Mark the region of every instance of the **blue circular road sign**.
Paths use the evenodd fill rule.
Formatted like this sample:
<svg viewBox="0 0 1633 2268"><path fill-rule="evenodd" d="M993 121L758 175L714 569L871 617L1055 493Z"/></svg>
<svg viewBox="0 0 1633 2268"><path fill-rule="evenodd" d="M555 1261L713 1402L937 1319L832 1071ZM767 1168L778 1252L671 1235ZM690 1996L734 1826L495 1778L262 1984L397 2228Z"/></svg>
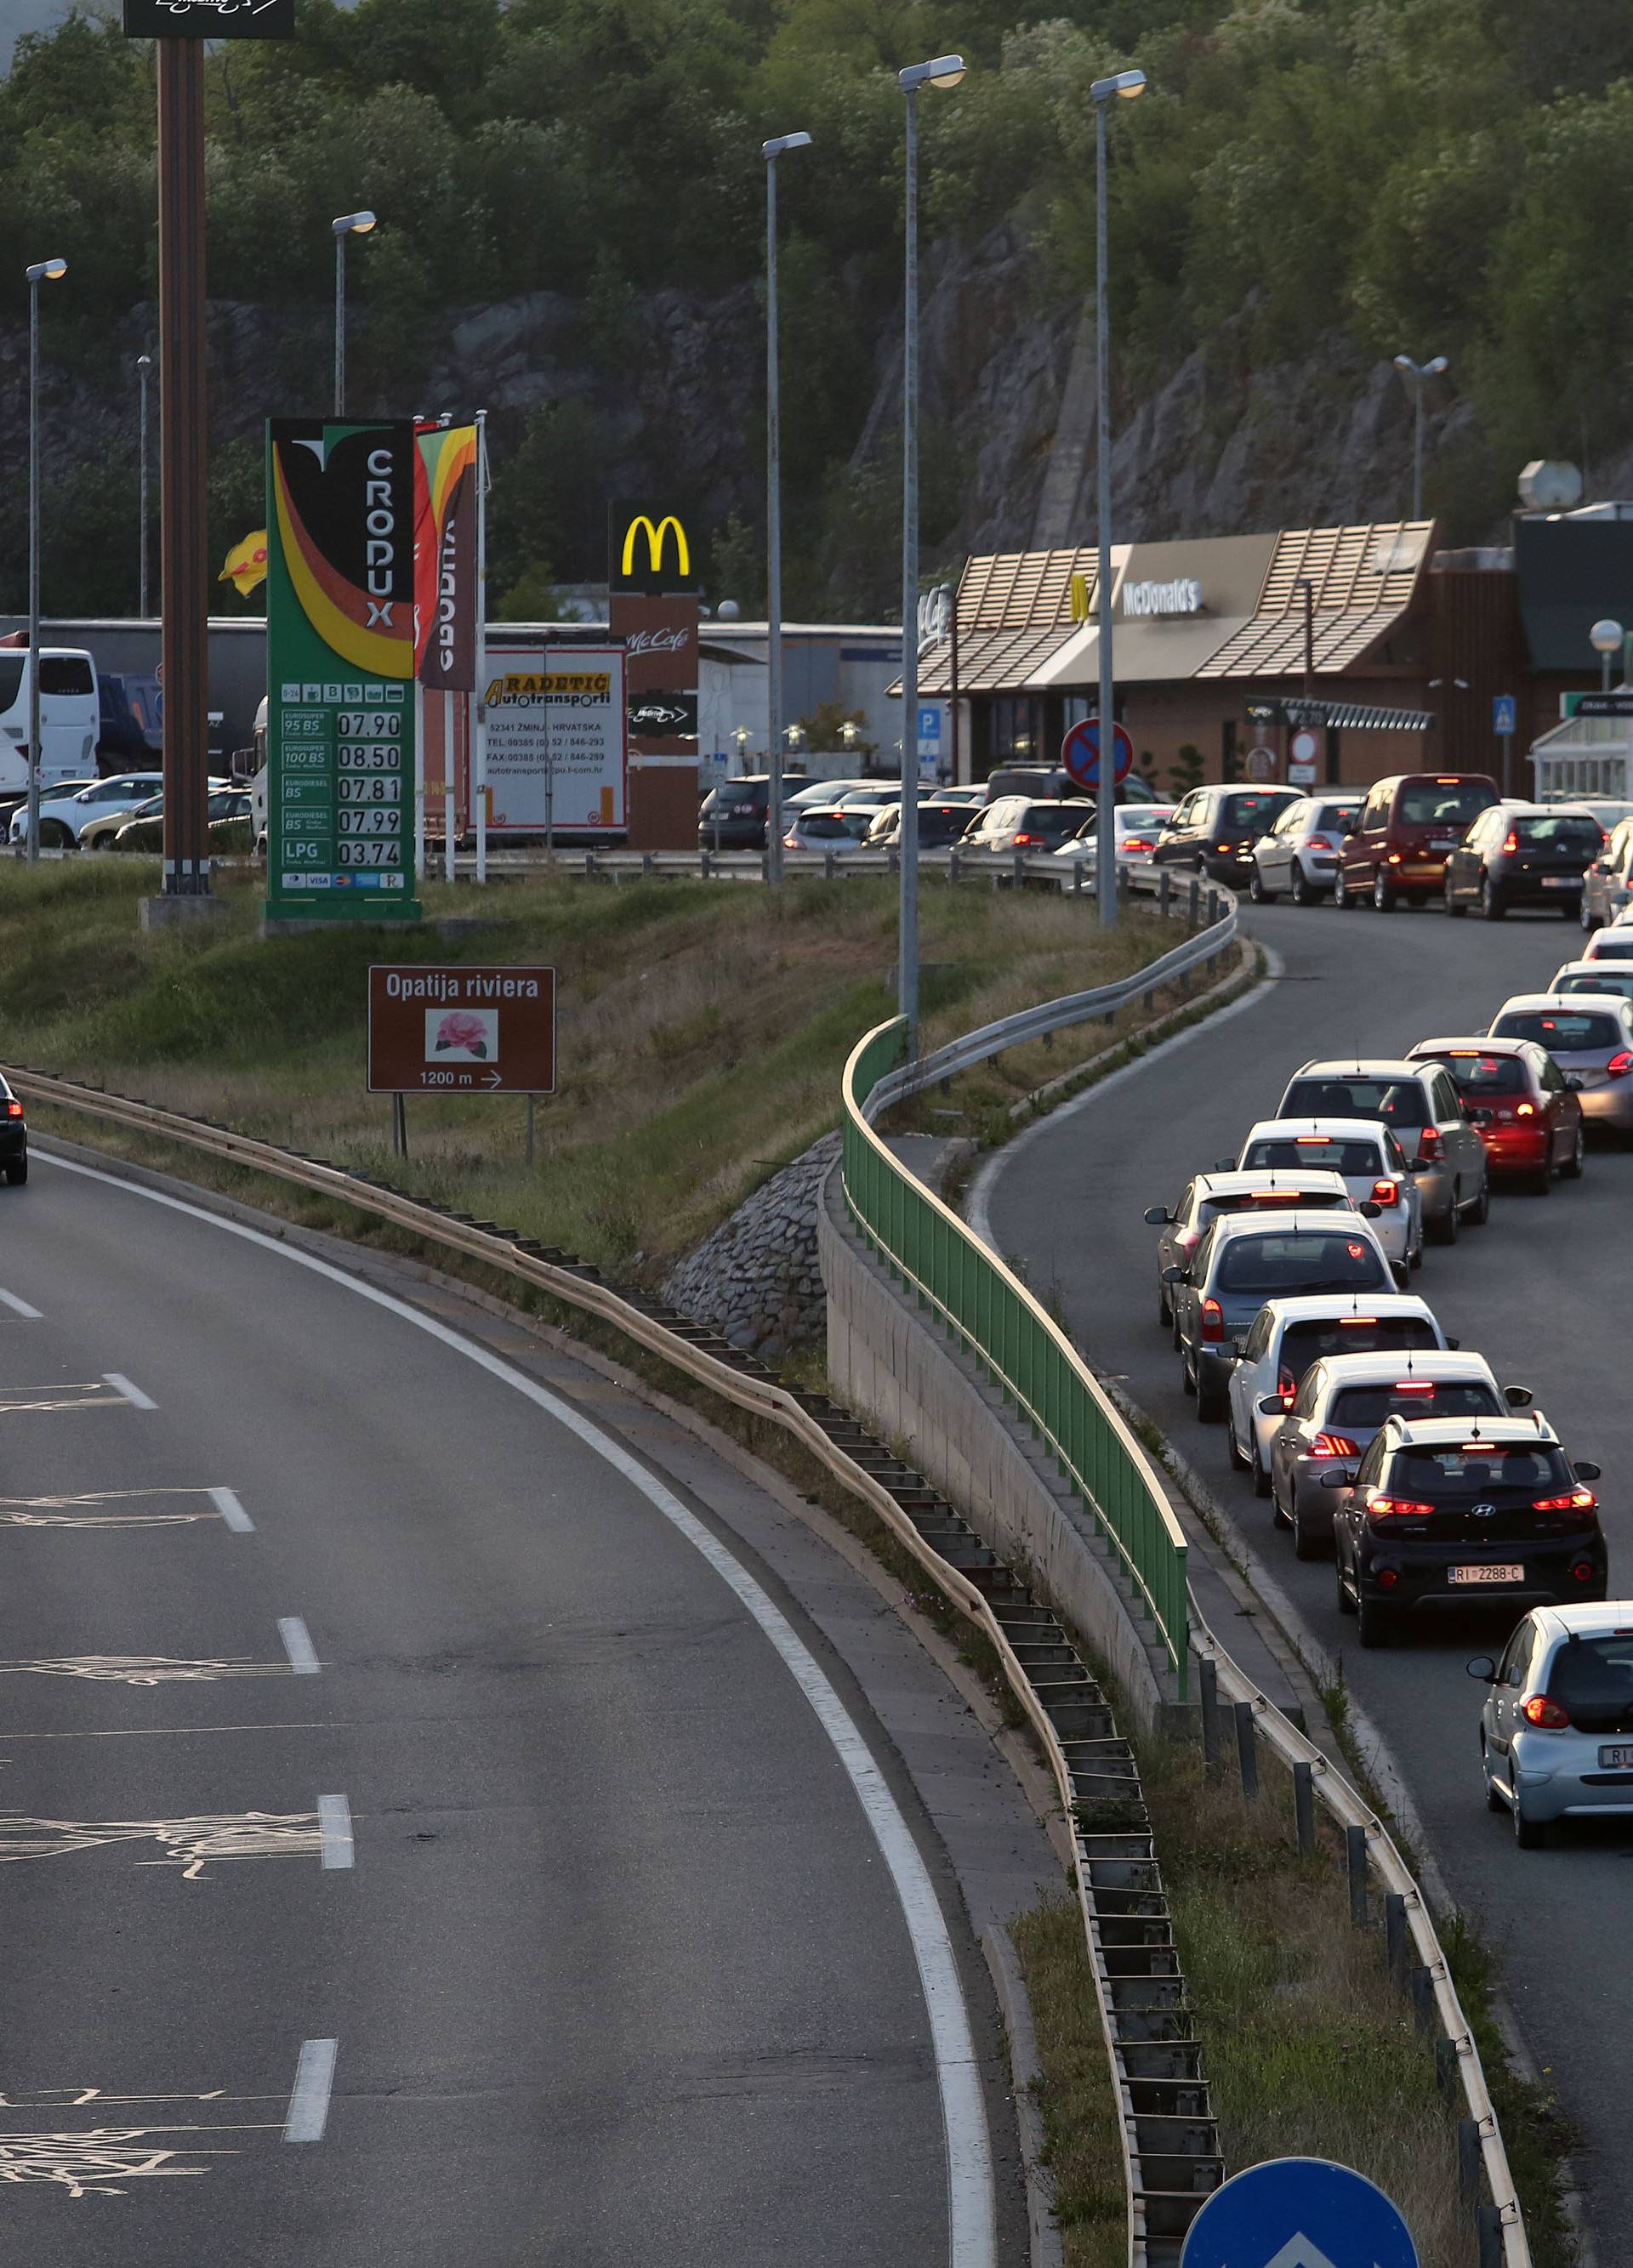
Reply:
<svg viewBox="0 0 1633 2268"><path fill-rule="evenodd" d="M1062 740L1061 764L1078 785L1094 791L1099 784L1099 719L1091 718L1071 727ZM1131 738L1124 725L1114 723L1114 779L1121 783L1132 768L1134 753Z"/></svg>
<svg viewBox="0 0 1633 2268"><path fill-rule="evenodd" d="M1264 2162L1232 2177L1209 2197L1192 2225L1181 2254L1181 2268L1420 2268L1419 2257L1406 2223L1392 2201L1370 2180L1342 2166L1313 2158L1287 2158Z"/></svg>

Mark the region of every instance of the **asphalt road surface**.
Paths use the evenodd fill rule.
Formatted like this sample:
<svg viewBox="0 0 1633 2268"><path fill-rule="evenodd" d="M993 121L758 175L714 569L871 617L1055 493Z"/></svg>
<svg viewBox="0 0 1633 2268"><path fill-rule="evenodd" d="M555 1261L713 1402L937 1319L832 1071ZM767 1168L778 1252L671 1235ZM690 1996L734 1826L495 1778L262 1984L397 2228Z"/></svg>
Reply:
<svg viewBox="0 0 1633 2268"><path fill-rule="evenodd" d="M411 2268L861 2264L927 2268L991 2257L949 2235L979 2220L983 2107L947 1925L902 1812L813 1651L709 1528L541 1387L280 1247L36 1153L29 1188L4 1192L0 1267L0 2228L7 2257L48 2268L151 2268L177 2263ZM950 2205L945 2126L964 2121Z"/></svg>
<svg viewBox="0 0 1633 2268"><path fill-rule="evenodd" d="M1481 1689L1466 1675L1465 1660L1501 1643L1502 1617L1415 1630L1403 1645L1363 1655L1335 1609L1331 1564L1300 1565L1245 1479L1229 1469L1223 1426L1202 1428L1180 1389L1179 1359L1156 1323L1155 1233L1140 1217L1146 1205L1173 1203L1189 1174L1233 1152L1252 1121L1273 1113L1287 1078L1304 1060L1347 1053L1400 1054L1419 1038L1481 1028L1509 993L1539 987L1579 944L1577 927L1544 916L1513 916L1497 926L1423 911L1380 915L1323 908L1253 909L1246 924L1282 956L1285 975L1242 1012L1200 1026L1180 1045L1118 1077L1025 1137L985 1189L997 1248L1024 1259L1034 1291L1059 1290L1073 1333L1097 1370L1115 1375L1201 1469L1326 1645L1342 1648L1346 1680L1384 1731L1434 1837L1449 1883L1494 1945L1536 2057L1586 2142L1580 2162L1605 2257L1616 2257L1633 2220L1633 2167L1624 2145L1633 1977L1621 1938L1633 1896L1633 1828L1585 1822L1545 1852L1520 1853L1506 1821L1486 1813L1476 1756ZM1633 1596L1633 1403L1627 1325L1633 1154L1592 1147L1584 1180L1544 1197L1494 1193L1491 1222L1447 1249L1431 1246L1414 1282L1452 1336L1488 1356L1499 1381L1528 1383L1571 1452L1598 1460L1613 1592Z"/></svg>

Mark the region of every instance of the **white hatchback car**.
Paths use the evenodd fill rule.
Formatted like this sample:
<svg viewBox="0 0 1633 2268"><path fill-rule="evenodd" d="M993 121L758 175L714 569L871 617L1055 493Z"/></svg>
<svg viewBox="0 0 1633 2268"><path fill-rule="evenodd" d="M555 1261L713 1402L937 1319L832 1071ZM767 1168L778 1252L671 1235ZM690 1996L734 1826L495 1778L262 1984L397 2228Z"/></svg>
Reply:
<svg viewBox="0 0 1633 2268"><path fill-rule="evenodd" d="M96 780L69 795L53 792L40 805L41 847L62 847L78 843L81 832L87 822L122 809L129 811L163 788L162 772L143 772ZM9 838L13 842L27 842L28 815L26 804L12 815Z"/></svg>
<svg viewBox="0 0 1633 2268"><path fill-rule="evenodd" d="M1404 1151L1393 1132L1378 1120L1337 1117L1267 1119L1251 1126L1238 1162L1241 1170L1282 1169L1336 1171L1357 1208L1365 1202L1378 1208L1372 1219L1374 1229L1392 1264L1400 1271L1421 1266L1424 1240L1422 1196Z"/></svg>
<svg viewBox="0 0 1633 2268"><path fill-rule="evenodd" d="M1599 928L1590 934L1583 945L1578 959L1590 961L1604 959L1633 960L1633 924L1625 923L1619 916L1617 921L1608 927Z"/></svg>
<svg viewBox="0 0 1633 2268"><path fill-rule="evenodd" d="M1495 1812L1508 1811L1520 1848L1541 1847L1549 1824L1565 1817L1624 1815L1633 1819L1633 1601L1604 1603L1533 1608L1517 1626L1498 1663L1487 1655L1469 1661L1468 1673L1489 1684L1480 1725L1480 1747L1487 1806Z"/></svg>
<svg viewBox="0 0 1633 2268"><path fill-rule="evenodd" d="M1415 1294L1340 1294L1327 1292L1273 1298L1261 1308L1241 1344L1228 1385L1227 1444L1231 1462L1252 1475L1255 1494L1269 1494L1273 1443L1307 1370L1321 1358L1380 1351L1445 1351L1450 1344L1430 1307Z"/></svg>

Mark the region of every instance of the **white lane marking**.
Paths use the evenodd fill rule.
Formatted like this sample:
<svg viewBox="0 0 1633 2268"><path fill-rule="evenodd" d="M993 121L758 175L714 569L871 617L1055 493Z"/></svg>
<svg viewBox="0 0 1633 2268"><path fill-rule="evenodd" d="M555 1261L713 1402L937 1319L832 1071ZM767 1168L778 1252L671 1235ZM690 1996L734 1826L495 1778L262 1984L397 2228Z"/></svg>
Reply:
<svg viewBox="0 0 1633 2268"><path fill-rule="evenodd" d="M225 1523L235 1533L254 1533L254 1524L233 1490L224 1488L211 1488L207 1491Z"/></svg>
<svg viewBox="0 0 1633 2268"><path fill-rule="evenodd" d="M976 2052L951 1940L931 1880L909 1826L855 1723L813 1655L762 1587L667 1487L570 1403L445 1323L312 1254L191 1203L36 1148L35 1155L47 1164L196 1219L336 1284L428 1335L514 1389L574 1435L645 1497L727 1584L780 1656L844 1765L891 1878L910 1938L927 2007L947 2146L949 2268L995 2268L997 2251L991 2147Z"/></svg>
<svg viewBox="0 0 1633 2268"><path fill-rule="evenodd" d="M1253 1006L1276 985L1286 966L1279 954L1261 939L1258 941L1265 958L1267 975L1238 999L1165 1040L1026 1126L989 1154L973 1177L965 1197L964 1218L977 1236L994 1253L1000 1251L991 1221L990 1206L997 1179L1033 1139L1072 1116L1095 1103L1123 1082L1140 1074L1169 1054L1189 1044Z"/></svg>
<svg viewBox="0 0 1633 2268"><path fill-rule="evenodd" d="M137 1410L148 1411L155 1410L159 1405L122 1373L103 1373L105 1381Z"/></svg>
<svg viewBox="0 0 1633 2268"><path fill-rule="evenodd" d="M347 1799L343 1793L317 1797L317 1809L321 1842L321 1866L325 1870L351 1869L354 1864L354 1847L351 1817Z"/></svg>
<svg viewBox="0 0 1633 2268"><path fill-rule="evenodd" d="M299 1675L317 1675L320 1670L320 1663L304 1620L299 1617L278 1618L277 1628L293 1673Z"/></svg>
<svg viewBox="0 0 1633 2268"><path fill-rule="evenodd" d="M24 1319L42 1320L41 1312L17 1295L4 1288L0 1288L0 1303Z"/></svg>
<svg viewBox="0 0 1633 2268"><path fill-rule="evenodd" d="M302 2043L283 2134L285 2143L310 2143L321 2140L327 2123L337 2047L337 2039L308 2039Z"/></svg>

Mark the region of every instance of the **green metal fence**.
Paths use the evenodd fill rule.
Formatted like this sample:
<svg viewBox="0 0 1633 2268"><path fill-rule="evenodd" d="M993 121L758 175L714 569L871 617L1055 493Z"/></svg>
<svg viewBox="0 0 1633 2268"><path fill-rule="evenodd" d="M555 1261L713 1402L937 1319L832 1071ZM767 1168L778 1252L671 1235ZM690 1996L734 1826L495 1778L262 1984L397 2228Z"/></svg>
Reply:
<svg viewBox="0 0 1633 2268"><path fill-rule="evenodd" d="M905 1062L906 1023L898 1018L869 1032L853 1049L844 1075L843 1185L849 1214L898 1277L978 1359L1040 1438L1123 1562L1172 1666L1179 1698L1186 1698L1187 1678L1187 1545L1155 1473L1136 1440L1067 1337L1012 1272L898 1160L869 1123L864 1109L878 1082Z"/></svg>

